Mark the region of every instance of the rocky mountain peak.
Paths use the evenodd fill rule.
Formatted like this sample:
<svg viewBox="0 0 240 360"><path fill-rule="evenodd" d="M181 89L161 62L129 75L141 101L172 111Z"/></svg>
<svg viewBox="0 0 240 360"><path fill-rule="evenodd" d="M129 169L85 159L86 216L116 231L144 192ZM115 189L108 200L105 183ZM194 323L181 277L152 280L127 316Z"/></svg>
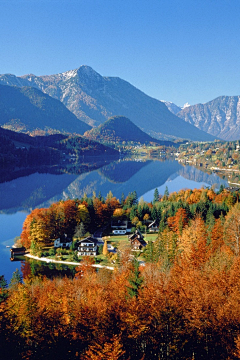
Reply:
<svg viewBox="0 0 240 360"><path fill-rule="evenodd" d="M7 85L15 85L20 87L29 86L36 88L56 99L61 101L79 120L83 121L91 126L97 126L104 122L110 117L119 114L131 119L133 123L153 137L162 139L185 138L195 140L213 140L214 137L200 131L195 127L180 119L173 114L162 102L148 96L126 81L115 77L103 77L89 66L83 65L76 69L53 75L37 76L29 75L21 77L10 77L6 75L0 75L0 84Z"/></svg>
<svg viewBox="0 0 240 360"><path fill-rule="evenodd" d="M83 78L88 80L88 82L97 81L99 82L100 81L103 79L101 75L91 68L90 66L83 65L76 69L77 74L81 80L81 78Z"/></svg>

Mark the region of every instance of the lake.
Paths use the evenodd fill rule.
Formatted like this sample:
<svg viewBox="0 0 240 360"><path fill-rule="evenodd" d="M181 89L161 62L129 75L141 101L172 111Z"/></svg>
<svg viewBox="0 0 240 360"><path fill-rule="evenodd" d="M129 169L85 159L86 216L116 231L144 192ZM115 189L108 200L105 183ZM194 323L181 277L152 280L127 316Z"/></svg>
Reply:
<svg viewBox="0 0 240 360"><path fill-rule="evenodd" d="M5 247L13 245L15 237L21 234L23 222L33 208L47 207L52 203L61 200L80 198L85 194L92 197L93 191L98 195L100 191L104 198L110 190L118 199L123 195L127 196L129 192L136 190L138 197L143 197L145 201L152 202L154 190L158 188L159 193L163 194L167 185L169 192L177 191L184 188L200 188L204 186L215 186L219 188L222 183L226 187L228 182L220 178L215 174L210 175L191 166L183 166L174 160L151 160L125 159L110 161L105 159L101 160L92 159L92 161L65 167L57 167L34 169L24 169L5 173L0 182L0 275L4 275L7 281L10 281L13 271L21 268L21 263L17 261L10 262L10 249Z"/></svg>

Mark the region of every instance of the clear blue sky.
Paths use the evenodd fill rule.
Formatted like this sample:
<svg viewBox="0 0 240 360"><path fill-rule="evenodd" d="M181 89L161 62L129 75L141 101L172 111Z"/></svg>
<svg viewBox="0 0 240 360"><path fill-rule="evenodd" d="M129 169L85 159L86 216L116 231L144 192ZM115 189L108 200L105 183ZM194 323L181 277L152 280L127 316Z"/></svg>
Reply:
<svg viewBox="0 0 240 360"><path fill-rule="evenodd" d="M0 74L9 73L20 75L32 73L36 75L54 74L77 68L81 65L88 65L104 76L117 76L129 82L147 94L160 100L164 99L182 105L186 102L193 104L207 102L221 95L240 95L240 0L93 0L0 0Z"/></svg>

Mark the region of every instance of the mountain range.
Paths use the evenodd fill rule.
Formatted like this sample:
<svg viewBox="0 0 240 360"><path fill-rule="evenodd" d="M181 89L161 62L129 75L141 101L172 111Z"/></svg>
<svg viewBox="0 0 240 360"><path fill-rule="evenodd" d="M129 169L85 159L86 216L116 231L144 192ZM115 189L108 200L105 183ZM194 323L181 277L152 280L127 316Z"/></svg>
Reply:
<svg viewBox="0 0 240 360"><path fill-rule="evenodd" d="M181 138L194 140L213 141L215 137L200 130L196 127L181 119L168 110L164 103L147 95L129 83L117 77L104 77L99 74L90 67L83 65L77 69L54 75L36 76L31 74L22 76L17 76L9 74L0 75L0 84L21 87L29 87L36 88L55 99L59 100L80 120L91 126L97 126L104 122L111 116L120 115L127 117L142 130L155 138L162 139Z"/></svg>
<svg viewBox="0 0 240 360"><path fill-rule="evenodd" d="M204 104L199 104L187 107L186 107L177 113L178 117L208 133L225 140L238 140L240 137L240 96L221 96L217 98Z"/></svg>

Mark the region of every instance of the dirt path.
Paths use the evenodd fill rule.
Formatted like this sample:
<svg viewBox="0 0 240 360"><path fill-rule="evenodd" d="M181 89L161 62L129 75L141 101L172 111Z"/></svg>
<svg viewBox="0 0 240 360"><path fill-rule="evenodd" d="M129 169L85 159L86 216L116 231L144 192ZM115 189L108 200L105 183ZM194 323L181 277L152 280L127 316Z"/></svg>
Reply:
<svg viewBox="0 0 240 360"><path fill-rule="evenodd" d="M77 266L81 266L81 263L75 262L64 261L51 259L42 257L40 259L39 257L28 254L25 254L24 256L40 261L48 263L58 263L68 265ZM98 268L105 268L109 270L114 270L114 267L109 266L105 266L97 264L93 264L92 266Z"/></svg>

